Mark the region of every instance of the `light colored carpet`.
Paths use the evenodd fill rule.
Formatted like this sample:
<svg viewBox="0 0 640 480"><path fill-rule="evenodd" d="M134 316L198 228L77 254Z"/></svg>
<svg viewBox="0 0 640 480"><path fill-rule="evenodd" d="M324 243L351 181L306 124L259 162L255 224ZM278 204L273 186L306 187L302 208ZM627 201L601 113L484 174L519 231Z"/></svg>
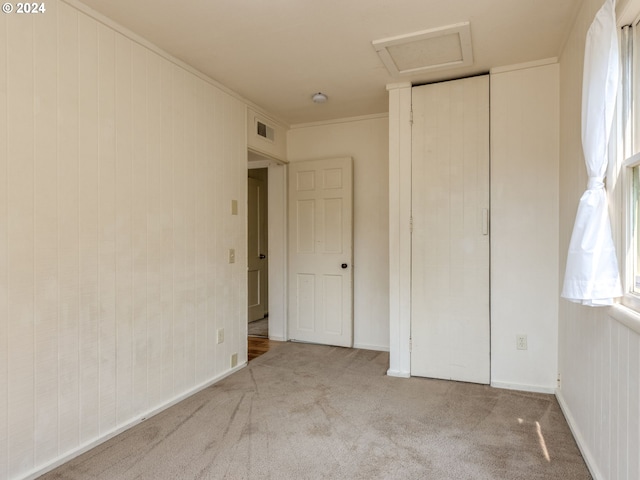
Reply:
<svg viewBox="0 0 640 480"><path fill-rule="evenodd" d="M248 336L255 336L268 338L268 317L255 321L248 323Z"/></svg>
<svg viewBox="0 0 640 480"><path fill-rule="evenodd" d="M501 390L479 385L416 378L404 379L387 377L388 353L291 343L281 343L228 378L118 436L41 478L46 479L397 479L591 479L554 396Z"/></svg>

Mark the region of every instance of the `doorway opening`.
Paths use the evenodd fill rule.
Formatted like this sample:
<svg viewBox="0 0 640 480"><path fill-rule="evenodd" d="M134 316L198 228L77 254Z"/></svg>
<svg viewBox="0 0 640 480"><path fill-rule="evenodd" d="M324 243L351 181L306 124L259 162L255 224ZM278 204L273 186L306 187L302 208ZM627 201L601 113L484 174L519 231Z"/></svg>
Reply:
<svg viewBox="0 0 640 480"><path fill-rule="evenodd" d="M247 283L248 289L247 302L248 358L255 358L256 354L264 353L266 348L274 342L287 341L287 278L286 274L287 242L286 202L287 168L286 162L252 150L248 148L247 163L248 172L247 215ZM250 233L252 223L258 233ZM257 213L259 204L263 207L262 214ZM250 186L256 182L261 186L257 189ZM251 264L258 259L258 269ZM261 274L256 270L263 270Z"/></svg>
<svg viewBox="0 0 640 480"><path fill-rule="evenodd" d="M248 227L247 232L248 237L247 260L248 269L247 273L248 291L248 336L268 338L269 295L268 291L269 287L268 228L268 168L249 168L248 173L247 216Z"/></svg>

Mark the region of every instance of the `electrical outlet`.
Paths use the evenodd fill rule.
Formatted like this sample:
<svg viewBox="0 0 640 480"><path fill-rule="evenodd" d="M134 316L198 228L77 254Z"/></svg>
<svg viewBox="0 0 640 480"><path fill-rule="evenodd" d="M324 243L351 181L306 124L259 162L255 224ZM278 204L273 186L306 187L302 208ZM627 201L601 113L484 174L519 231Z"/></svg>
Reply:
<svg viewBox="0 0 640 480"><path fill-rule="evenodd" d="M527 335L525 334L518 334L520 335L516 335L516 348L519 350L527 350L528 346L527 341Z"/></svg>
<svg viewBox="0 0 640 480"><path fill-rule="evenodd" d="M229 254L229 263L231 264L235 263L235 249L229 249L228 256Z"/></svg>
<svg viewBox="0 0 640 480"><path fill-rule="evenodd" d="M238 362L238 358L237 353L235 353L231 355L231 368L236 367Z"/></svg>
<svg viewBox="0 0 640 480"><path fill-rule="evenodd" d="M561 375L562 374L558 373L557 380L557 387L560 388L561 388Z"/></svg>
<svg viewBox="0 0 640 480"><path fill-rule="evenodd" d="M224 342L224 328L221 328L217 330L217 343L220 344Z"/></svg>

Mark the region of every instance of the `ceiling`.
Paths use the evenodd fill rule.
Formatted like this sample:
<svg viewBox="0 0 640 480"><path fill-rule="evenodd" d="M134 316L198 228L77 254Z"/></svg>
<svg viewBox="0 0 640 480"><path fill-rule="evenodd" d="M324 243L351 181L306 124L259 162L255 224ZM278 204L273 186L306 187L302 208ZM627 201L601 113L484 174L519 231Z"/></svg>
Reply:
<svg viewBox="0 0 640 480"><path fill-rule="evenodd" d="M139 35L251 101L289 125L387 112L388 108L386 84L398 82L424 83L468 76L485 72L491 68L558 56L581 0L239 0L81 0L87 5ZM372 45L372 41L460 23L470 22L473 64L403 76L390 75ZM314 104L311 100L312 94L319 91L329 95L328 103Z"/></svg>

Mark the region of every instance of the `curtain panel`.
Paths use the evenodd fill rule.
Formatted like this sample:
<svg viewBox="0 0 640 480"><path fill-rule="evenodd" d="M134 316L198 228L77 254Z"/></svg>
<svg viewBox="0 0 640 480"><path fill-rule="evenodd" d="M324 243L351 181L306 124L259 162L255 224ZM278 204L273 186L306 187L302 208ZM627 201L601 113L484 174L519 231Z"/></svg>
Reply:
<svg viewBox="0 0 640 480"><path fill-rule="evenodd" d="M607 194L604 183L608 162L608 146L615 109L619 75L619 56L615 9L615 0L606 0L589 28L586 39L583 78L582 105L582 143L586 167L589 178L587 188L580 200L569 248L564 283L561 296L573 302L591 306L605 306L613 304L615 298L623 295L609 216Z"/></svg>

